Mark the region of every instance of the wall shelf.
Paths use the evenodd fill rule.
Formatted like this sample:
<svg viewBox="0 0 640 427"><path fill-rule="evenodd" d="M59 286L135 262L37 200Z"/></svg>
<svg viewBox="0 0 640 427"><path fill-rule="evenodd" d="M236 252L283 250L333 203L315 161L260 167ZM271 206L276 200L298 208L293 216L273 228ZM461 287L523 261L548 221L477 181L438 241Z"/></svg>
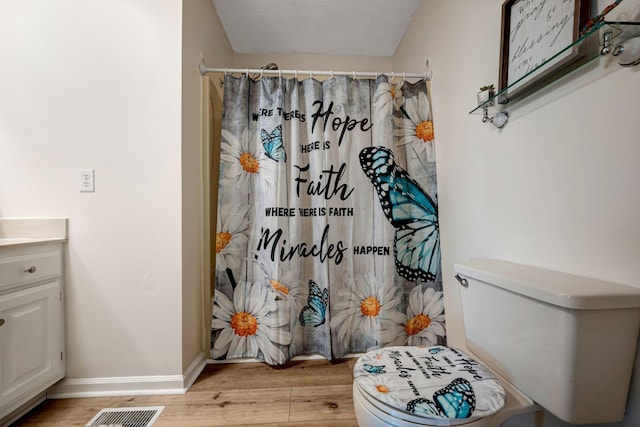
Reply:
<svg viewBox="0 0 640 427"><path fill-rule="evenodd" d="M493 116L501 112L505 112L506 108L511 106L542 89L553 82L599 57L611 54L615 56L621 53L623 44L631 38L640 38L640 22L610 21L604 21L596 24L588 31L575 41L558 52L553 56L510 85L495 93L485 102L474 107L468 114L483 116L483 121L492 121ZM558 62L559 58L564 58L568 52L573 52L571 61L549 73L534 83L527 84L527 81L541 73L552 64Z"/></svg>

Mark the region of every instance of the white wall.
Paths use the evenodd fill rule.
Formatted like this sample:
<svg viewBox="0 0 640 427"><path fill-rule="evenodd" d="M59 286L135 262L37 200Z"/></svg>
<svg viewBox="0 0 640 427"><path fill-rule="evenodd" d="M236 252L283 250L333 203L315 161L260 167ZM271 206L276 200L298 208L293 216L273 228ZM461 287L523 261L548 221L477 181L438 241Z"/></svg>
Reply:
<svg viewBox="0 0 640 427"><path fill-rule="evenodd" d="M94 1L72 0L2 0L0 8L0 217L69 217L69 237L66 266L67 378L86 378L182 374L181 327L182 242L181 211L181 51L182 1L178 0L128 0ZM79 193L78 169L95 168L96 193Z"/></svg>
<svg viewBox="0 0 640 427"><path fill-rule="evenodd" d="M474 2L463 0L426 0L393 58L396 71L419 70L426 58L431 58L433 71L432 94L438 165L439 203L447 323L450 345L463 346L457 285L452 273L453 264L474 257L498 258L638 286L640 274L640 179L638 134L640 70L621 68L602 58L599 65L510 109L511 121L502 131L481 122L481 117L468 114L476 102L478 87L498 80L501 0ZM640 426L640 369L637 368L625 422L625 426ZM626 10L637 8L640 1L634 0L623 3ZM557 424L547 414L546 425Z"/></svg>
<svg viewBox="0 0 640 427"><path fill-rule="evenodd" d="M387 72L392 70L392 57L351 56L333 55L312 55L290 54L234 54L233 65L234 68L258 68L274 61L282 69L314 70L327 71L333 70L336 71ZM299 79L303 79L308 77L309 73L299 73ZM322 77L317 76L316 79L322 80Z"/></svg>

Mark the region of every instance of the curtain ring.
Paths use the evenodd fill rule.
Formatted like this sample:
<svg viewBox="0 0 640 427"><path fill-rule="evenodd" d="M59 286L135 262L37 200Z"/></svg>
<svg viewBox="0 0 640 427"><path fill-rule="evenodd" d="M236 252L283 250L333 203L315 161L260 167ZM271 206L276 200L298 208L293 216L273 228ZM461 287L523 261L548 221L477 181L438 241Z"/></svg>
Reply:
<svg viewBox="0 0 640 427"><path fill-rule="evenodd" d="M330 70L330 77L333 78L334 77L334 73L333 70Z"/></svg>
<svg viewBox="0 0 640 427"><path fill-rule="evenodd" d="M309 77L312 78L313 78L313 71L311 70L309 70Z"/></svg>
<svg viewBox="0 0 640 427"><path fill-rule="evenodd" d="M247 67L245 74L246 72L246 76L249 77L249 70Z"/></svg>
<svg viewBox="0 0 640 427"><path fill-rule="evenodd" d="M278 74L279 78L282 78L282 72L279 68L278 70Z"/></svg>
<svg viewBox="0 0 640 427"><path fill-rule="evenodd" d="M296 68L294 71L294 76L297 81L298 79L298 71Z"/></svg>
<svg viewBox="0 0 640 427"><path fill-rule="evenodd" d="M262 80L263 76L264 68L263 70L261 67L260 72L260 77Z"/></svg>
<svg viewBox="0 0 640 427"><path fill-rule="evenodd" d="M356 72L354 69L353 74L353 79L356 79Z"/></svg>
<svg viewBox="0 0 640 427"><path fill-rule="evenodd" d="M227 69L225 66L224 73L225 77L227 74Z"/></svg>
<svg viewBox="0 0 640 427"><path fill-rule="evenodd" d="M407 73L403 72L403 81L407 80L406 79L406 74Z"/></svg>
<svg viewBox="0 0 640 427"><path fill-rule="evenodd" d="M395 78L395 72L390 73L392 74L391 78L392 82Z"/></svg>

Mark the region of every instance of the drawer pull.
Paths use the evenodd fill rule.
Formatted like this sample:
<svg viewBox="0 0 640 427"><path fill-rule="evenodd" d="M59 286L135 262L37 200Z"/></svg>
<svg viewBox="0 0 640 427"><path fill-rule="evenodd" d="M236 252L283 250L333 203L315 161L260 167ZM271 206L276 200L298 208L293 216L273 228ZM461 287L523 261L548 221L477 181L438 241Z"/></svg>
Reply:
<svg viewBox="0 0 640 427"><path fill-rule="evenodd" d="M30 267L24 270L26 272L31 274L36 272L36 267L34 266L30 266Z"/></svg>
<svg viewBox="0 0 640 427"><path fill-rule="evenodd" d="M3 326L5 322L5 320L4 319L0 319L0 326Z"/></svg>

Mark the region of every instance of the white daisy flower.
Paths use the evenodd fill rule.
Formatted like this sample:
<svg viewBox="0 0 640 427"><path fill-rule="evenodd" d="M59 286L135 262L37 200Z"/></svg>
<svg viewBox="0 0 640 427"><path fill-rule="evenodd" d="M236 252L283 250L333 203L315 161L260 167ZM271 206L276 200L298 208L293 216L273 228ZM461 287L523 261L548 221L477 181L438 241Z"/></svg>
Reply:
<svg viewBox="0 0 640 427"><path fill-rule="evenodd" d="M216 270L225 272L228 268L233 269L240 267L242 258L246 252L248 239L247 235L247 231L249 223L248 217L249 209L249 205L225 205L220 208L217 216L216 241Z"/></svg>
<svg viewBox="0 0 640 427"><path fill-rule="evenodd" d="M416 286L410 293L406 314L398 312L389 313L381 321L382 330L380 335L383 346L432 346L438 344L438 336L445 337L445 319L442 292L437 292L432 288L428 288L423 292L420 286Z"/></svg>
<svg viewBox="0 0 640 427"><path fill-rule="evenodd" d="M425 153L428 162L436 162L435 156L433 122L430 117L430 111L427 97L424 92L420 92L417 96L406 99L404 105L401 110L403 113L403 117L394 117L394 124L396 127L394 134L398 138L397 145L402 146L409 144L413 145L419 153Z"/></svg>
<svg viewBox="0 0 640 427"><path fill-rule="evenodd" d="M247 129L243 130L239 138L224 128L221 132L222 136L221 153L220 160L231 166L224 172L226 176L222 177L220 185L225 189L229 189L233 192L239 192L243 194L249 193L253 177L257 176L262 167L261 162L266 159L263 151L258 148L259 146L249 134Z"/></svg>
<svg viewBox="0 0 640 427"><path fill-rule="evenodd" d="M278 295L277 300L284 300L295 305L296 309L301 308L306 302L304 293L305 293L303 281L300 278L299 266L292 263L285 263L277 261L272 261L268 258L255 253L255 257L263 274L269 289Z"/></svg>
<svg viewBox="0 0 640 427"><path fill-rule="evenodd" d="M373 99L374 111L382 117L386 117L392 114L394 110L398 109L403 105L404 99L402 96L402 92L401 85L384 82L382 82L376 88Z"/></svg>
<svg viewBox="0 0 640 427"><path fill-rule="evenodd" d="M379 375L367 375L358 378L358 384L371 395L393 406L403 406L402 387L406 387L406 380L401 379L396 375L391 375L381 374ZM404 386L402 383L404 380Z"/></svg>
<svg viewBox="0 0 640 427"><path fill-rule="evenodd" d="M353 282L353 286L339 290L337 301L333 305L336 313L331 320L331 328L337 328L337 339L348 344L352 336L359 334L379 342L380 320L397 305L396 289L392 282L387 280L383 277L379 279L370 274L357 275Z"/></svg>
<svg viewBox="0 0 640 427"><path fill-rule="evenodd" d="M430 196L435 197L437 183L436 162L429 162L423 152L419 153L414 145L410 145L406 151L407 167L407 171L413 179L420 183L422 187Z"/></svg>
<svg viewBox="0 0 640 427"><path fill-rule="evenodd" d="M226 358L259 357L259 352L267 364L283 364L286 360L286 355L277 345L289 345L291 341L291 333L285 328L288 324L288 316L276 316L277 306L272 293L264 286L258 282L252 283L241 281L234 290L232 301L220 291L215 292L212 325L212 330L222 330L214 343L211 353L214 359L220 358L226 354Z"/></svg>

